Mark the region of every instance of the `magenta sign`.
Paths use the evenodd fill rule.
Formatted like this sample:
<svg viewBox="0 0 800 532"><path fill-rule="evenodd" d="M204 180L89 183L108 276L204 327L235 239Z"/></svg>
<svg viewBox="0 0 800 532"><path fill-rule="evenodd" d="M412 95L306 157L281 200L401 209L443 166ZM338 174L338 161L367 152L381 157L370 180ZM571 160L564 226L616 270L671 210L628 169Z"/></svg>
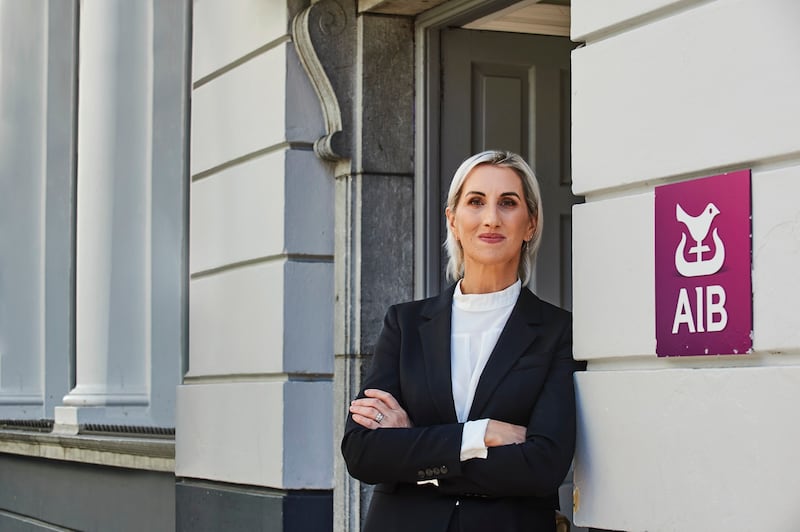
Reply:
<svg viewBox="0 0 800 532"><path fill-rule="evenodd" d="M736 172L662 186L655 187L655 246L656 350L658 356L740 354L751 352L752 347L751 232L751 201L750 170Z"/></svg>

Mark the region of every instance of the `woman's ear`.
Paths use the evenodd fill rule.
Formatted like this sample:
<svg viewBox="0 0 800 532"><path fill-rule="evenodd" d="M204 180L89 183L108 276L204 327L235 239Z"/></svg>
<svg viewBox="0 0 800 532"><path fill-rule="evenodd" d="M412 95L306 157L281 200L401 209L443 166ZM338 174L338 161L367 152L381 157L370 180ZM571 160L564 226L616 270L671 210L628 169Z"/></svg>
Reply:
<svg viewBox="0 0 800 532"><path fill-rule="evenodd" d="M534 217L530 215L530 220L529 229L528 236L529 234L528 240L531 240L535 234L537 225Z"/></svg>
<svg viewBox="0 0 800 532"><path fill-rule="evenodd" d="M455 215L453 209L452 211L450 207L446 207L445 213L448 223L451 232L458 241L458 235L456 231L455 222Z"/></svg>

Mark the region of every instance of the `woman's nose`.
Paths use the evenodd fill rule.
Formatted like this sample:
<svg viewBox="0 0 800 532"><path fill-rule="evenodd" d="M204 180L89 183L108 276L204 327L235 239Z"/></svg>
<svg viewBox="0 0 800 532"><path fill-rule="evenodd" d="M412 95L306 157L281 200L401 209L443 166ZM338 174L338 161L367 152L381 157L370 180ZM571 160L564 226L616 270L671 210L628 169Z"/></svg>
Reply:
<svg viewBox="0 0 800 532"><path fill-rule="evenodd" d="M497 206L491 205L487 205L484 209L483 216L484 214L484 225L489 226L494 226L498 225L499 216L498 218Z"/></svg>

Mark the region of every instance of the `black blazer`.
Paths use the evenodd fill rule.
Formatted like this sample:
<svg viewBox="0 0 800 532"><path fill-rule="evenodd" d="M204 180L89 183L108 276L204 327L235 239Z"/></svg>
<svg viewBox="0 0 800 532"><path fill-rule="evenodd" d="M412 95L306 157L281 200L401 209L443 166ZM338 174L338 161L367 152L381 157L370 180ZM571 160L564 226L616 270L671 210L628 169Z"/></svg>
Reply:
<svg viewBox="0 0 800 532"><path fill-rule="evenodd" d="M524 287L479 381L468 420L489 418L527 426L527 438L523 444L490 448L486 459L459 460L463 424L458 424L452 394L450 365L453 286L437 297L389 307L376 347L372 364L363 386L391 392L411 418L414 427L369 430L348 419L341 449L351 476L376 486L363 530L367 532L416 531L445 532L457 506L462 531L554 531L557 491L571 464L575 441L575 404L573 374L579 365L572 358L571 313L544 302ZM416 484L421 480L437 479L438 486Z"/></svg>

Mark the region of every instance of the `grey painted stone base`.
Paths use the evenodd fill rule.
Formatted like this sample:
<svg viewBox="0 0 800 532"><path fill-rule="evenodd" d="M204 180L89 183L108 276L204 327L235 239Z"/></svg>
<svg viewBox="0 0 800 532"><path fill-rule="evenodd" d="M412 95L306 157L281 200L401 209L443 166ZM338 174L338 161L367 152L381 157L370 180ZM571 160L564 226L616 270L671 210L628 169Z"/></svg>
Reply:
<svg viewBox="0 0 800 532"><path fill-rule="evenodd" d="M189 532L218 531L222 530L229 531L324 532L332 530L333 516L332 491L317 490L313 491L288 491L261 489L249 486L237 486L198 480L180 479L176 485L176 530Z"/></svg>
<svg viewBox="0 0 800 532"><path fill-rule="evenodd" d="M5 454L0 454L0 530L21 531L65 530L101 531L105 530L124 531L174 531L175 515L175 491L173 474L94 465Z"/></svg>

